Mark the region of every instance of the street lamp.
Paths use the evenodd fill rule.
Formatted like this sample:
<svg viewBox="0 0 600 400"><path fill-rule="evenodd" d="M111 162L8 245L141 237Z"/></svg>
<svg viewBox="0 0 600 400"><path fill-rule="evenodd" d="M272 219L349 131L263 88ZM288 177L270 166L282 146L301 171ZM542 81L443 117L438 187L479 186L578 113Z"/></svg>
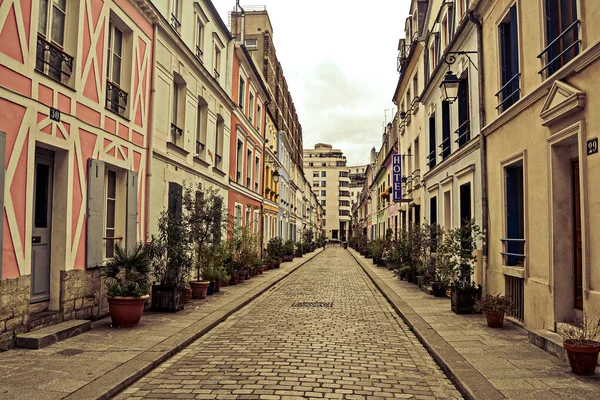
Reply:
<svg viewBox="0 0 600 400"><path fill-rule="evenodd" d="M450 69L446 74L440 86L442 94L442 99L447 102L452 103L457 99L459 90L460 80Z"/></svg>
<svg viewBox="0 0 600 400"><path fill-rule="evenodd" d="M278 183L280 175L276 170L272 173L272 178L274 183Z"/></svg>

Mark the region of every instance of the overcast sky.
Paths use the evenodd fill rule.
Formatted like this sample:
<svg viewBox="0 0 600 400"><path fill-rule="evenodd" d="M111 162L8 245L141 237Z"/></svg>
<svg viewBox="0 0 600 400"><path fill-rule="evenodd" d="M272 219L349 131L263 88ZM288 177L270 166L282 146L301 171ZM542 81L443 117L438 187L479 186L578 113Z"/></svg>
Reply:
<svg viewBox="0 0 600 400"><path fill-rule="evenodd" d="M303 130L304 148L313 148L315 143L329 143L344 152L350 165L367 164L371 147L380 148L386 109L388 123L392 119L394 106L391 100L397 83L396 61L398 40L402 37L411 0L370 0L366 2L353 2L338 0L306 0L293 2L288 0L258 0L248 3L241 1L241 5L265 5L273 26L273 36L278 58L282 66ZM227 25L227 14L235 5L235 0L212 0Z"/></svg>

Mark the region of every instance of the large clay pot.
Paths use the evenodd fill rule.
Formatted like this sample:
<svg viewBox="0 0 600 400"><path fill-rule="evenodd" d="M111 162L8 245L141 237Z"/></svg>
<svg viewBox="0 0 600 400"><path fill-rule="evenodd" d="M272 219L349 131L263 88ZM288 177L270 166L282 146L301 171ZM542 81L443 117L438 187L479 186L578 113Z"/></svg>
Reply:
<svg viewBox="0 0 600 400"><path fill-rule="evenodd" d="M247 270L243 270L238 273L238 282L240 283L246 280L247 274Z"/></svg>
<svg viewBox="0 0 600 400"><path fill-rule="evenodd" d="M494 328L502 328L503 326L504 316L504 312L497 312L484 310L484 312L487 322L488 326Z"/></svg>
<svg viewBox="0 0 600 400"><path fill-rule="evenodd" d="M216 293L220 292L221 282L222 281L215 281L214 292L215 293Z"/></svg>
<svg viewBox="0 0 600 400"><path fill-rule="evenodd" d="M113 297L107 296L112 323L112 326L116 328L128 328L137 326L141 318L144 308L144 304L149 297L149 294L141 297L123 297L119 296Z"/></svg>
<svg viewBox="0 0 600 400"><path fill-rule="evenodd" d="M594 374L600 350L600 342L590 341L588 346L575 345L571 340L564 340L563 346L567 353L572 372L578 375L592 375Z"/></svg>
<svg viewBox="0 0 600 400"><path fill-rule="evenodd" d="M186 288L185 295L185 303L189 303L192 299L192 289L190 288Z"/></svg>
<svg viewBox="0 0 600 400"><path fill-rule="evenodd" d="M195 299L205 299L206 297L208 288L210 284L210 281L192 281L191 280L190 285L192 289L192 298Z"/></svg>
<svg viewBox="0 0 600 400"><path fill-rule="evenodd" d="M239 274L237 273L232 273L229 283L231 285L237 285L239 280Z"/></svg>
<svg viewBox="0 0 600 400"><path fill-rule="evenodd" d="M480 285L478 288L461 288L453 286L451 288L451 307L452 311L458 314L467 314L475 312L473 308L476 300L480 300L481 298L482 289Z"/></svg>
<svg viewBox="0 0 600 400"><path fill-rule="evenodd" d="M232 278L228 279L227 279L220 281L220 287L225 287L229 286L230 280Z"/></svg>

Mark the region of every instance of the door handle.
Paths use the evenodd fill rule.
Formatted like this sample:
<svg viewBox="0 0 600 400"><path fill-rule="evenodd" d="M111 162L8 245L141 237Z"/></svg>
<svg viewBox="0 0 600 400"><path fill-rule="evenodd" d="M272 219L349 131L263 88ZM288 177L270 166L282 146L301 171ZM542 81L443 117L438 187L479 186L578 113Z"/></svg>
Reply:
<svg viewBox="0 0 600 400"><path fill-rule="evenodd" d="M33 236L32 239L32 243L34 244L41 243L41 236Z"/></svg>

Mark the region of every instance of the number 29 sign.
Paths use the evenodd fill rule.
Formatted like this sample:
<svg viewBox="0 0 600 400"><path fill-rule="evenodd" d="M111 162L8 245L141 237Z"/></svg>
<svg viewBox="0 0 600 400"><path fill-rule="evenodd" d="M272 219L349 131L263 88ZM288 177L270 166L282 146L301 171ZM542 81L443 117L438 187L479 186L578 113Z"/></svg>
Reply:
<svg viewBox="0 0 600 400"><path fill-rule="evenodd" d="M595 138L587 141L587 154L588 156L592 154L598 153L598 138Z"/></svg>

